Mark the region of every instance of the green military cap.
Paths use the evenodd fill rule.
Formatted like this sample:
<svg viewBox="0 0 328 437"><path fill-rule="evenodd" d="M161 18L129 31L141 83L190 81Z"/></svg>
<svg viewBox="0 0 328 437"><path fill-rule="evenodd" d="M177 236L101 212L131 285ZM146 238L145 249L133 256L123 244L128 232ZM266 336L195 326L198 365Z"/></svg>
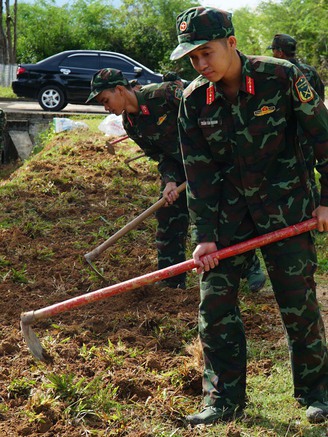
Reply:
<svg viewBox="0 0 328 437"><path fill-rule="evenodd" d="M180 58L209 41L216 39L226 38L234 34L234 28L231 20L232 14L222 10L212 7L194 7L185 11L178 15L176 25L179 45L176 48L172 53L170 57L171 60L175 60Z"/></svg>
<svg viewBox="0 0 328 437"><path fill-rule="evenodd" d="M165 73L164 73L162 77L163 81L163 82L167 82L172 81L181 80L181 79L177 73L173 71L169 71Z"/></svg>
<svg viewBox="0 0 328 437"><path fill-rule="evenodd" d="M297 42L294 38L287 34L276 34L273 39L272 44L266 48L269 49L273 49L282 50L287 55L291 56L295 55Z"/></svg>
<svg viewBox="0 0 328 437"><path fill-rule="evenodd" d="M92 100L99 94L106 89L115 87L118 85L125 85L123 86L130 85L128 81L123 75L121 71L115 69L105 68L98 71L93 77L91 81L91 92L86 102L87 104Z"/></svg>

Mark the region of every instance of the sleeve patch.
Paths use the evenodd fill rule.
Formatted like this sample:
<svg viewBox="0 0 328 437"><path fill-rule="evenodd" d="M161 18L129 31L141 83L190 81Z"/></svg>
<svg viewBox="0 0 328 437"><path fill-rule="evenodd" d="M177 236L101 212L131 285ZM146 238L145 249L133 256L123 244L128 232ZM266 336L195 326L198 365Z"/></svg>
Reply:
<svg viewBox="0 0 328 437"><path fill-rule="evenodd" d="M304 103L311 101L314 97L312 90L308 82L304 76L301 76L297 81L295 85L298 96L300 101Z"/></svg>

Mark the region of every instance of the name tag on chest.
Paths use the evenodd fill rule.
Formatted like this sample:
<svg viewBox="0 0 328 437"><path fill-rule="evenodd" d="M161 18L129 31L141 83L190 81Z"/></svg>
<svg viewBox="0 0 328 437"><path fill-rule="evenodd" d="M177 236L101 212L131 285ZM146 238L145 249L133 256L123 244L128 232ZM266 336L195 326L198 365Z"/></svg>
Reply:
<svg viewBox="0 0 328 437"><path fill-rule="evenodd" d="M213 127L218 126L222 124L218 119L199 119L199 126L202 127Z"/></svg>

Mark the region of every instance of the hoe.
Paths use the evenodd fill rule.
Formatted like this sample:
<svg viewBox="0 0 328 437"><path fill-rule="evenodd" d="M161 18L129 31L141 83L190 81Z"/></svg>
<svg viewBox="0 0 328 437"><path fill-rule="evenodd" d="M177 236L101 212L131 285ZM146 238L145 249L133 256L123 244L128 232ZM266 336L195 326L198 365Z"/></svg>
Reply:
<svg viewBox="0 0 328 437"><path fill-rule="evenodd" d="M165 198L162 197L155 203L143 212L106 240L104 242L88 253L84 255L86 260L90 266L102 279L106 281L106 279L97 269L92 262L102 253L110 246L116 242L120 238L128 232L136 227L144 220L160 208L166 203ZM177 192L180 193L185 190L186 186L186 181L177 187Z"/></svg>
<svg viewBox="0 0 328 437"><path fill-rule="evenodd" d="M47 361L51 358L44 349L36 335L30 326L35 322L78 307L119 294L172 277L195 268L196 266L193 259L180 263L116 284L63 301L41 309L22 313L20 322L23 336L30 351L38 360ZM295 236L299 234L313 230L317 228L317 220L314 218L291 226L265 234L214 252L211 254L218 259L223 259L243 253L283 239Z"/></svg>

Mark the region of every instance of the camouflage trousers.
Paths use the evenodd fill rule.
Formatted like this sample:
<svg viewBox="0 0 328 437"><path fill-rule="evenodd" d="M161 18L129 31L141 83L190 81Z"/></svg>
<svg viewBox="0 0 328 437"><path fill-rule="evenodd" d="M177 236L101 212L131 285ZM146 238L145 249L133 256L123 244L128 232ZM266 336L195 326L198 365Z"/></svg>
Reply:
<svg viewBox="0 0 328 437"><path fill-rule="evenodd" d="M156 213L158 224L156 235L156 241L158 256L158 268L160 269L185 261L186 257L185 256L186 242L189 224L189 215L188 211L185 191L179 194L179 198L170 206L160 208ZM186 273L174 277L169 281L175 284L185 284L186 277Z"/></svg>
<svg viewBox="0 0 328 437"><path fill-rule="evenodd" d="M311 233L306 233L263 247L262 252L288 339L294 387L294 396L309 406L315 400L328 400L328 359L324 327L316 297L315 283L313 277L316 267L316 254ZM221 261L216 268L203 274L200 285L199 332L203 350L204 362L203 389L205 404L224 408L244 404L246 388L246 342L244 329L238 305L237 294L244 260L253 256L252 251L248 253ZM257 235L250 220L245 220L232 244L251 238Z"/></svg>

